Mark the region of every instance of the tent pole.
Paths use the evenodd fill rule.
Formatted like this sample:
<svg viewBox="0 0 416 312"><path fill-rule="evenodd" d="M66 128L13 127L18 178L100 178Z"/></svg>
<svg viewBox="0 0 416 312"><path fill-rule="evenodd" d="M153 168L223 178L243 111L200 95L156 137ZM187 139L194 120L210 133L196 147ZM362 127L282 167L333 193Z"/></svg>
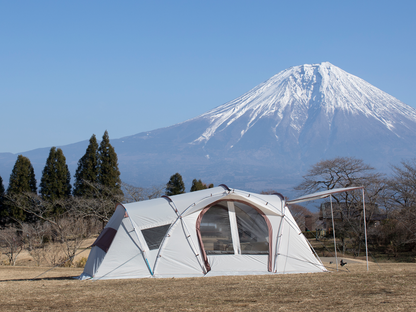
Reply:
<svg viewBox="0 0 416 312"><path fill-rule="evenodd" d="M367 234L366 225L366 219L365 202L365 195L364 188L362 189L363 197L363 207L364 225L365 241L366 253L366 257L367 271L369 271L368 254Z"/></svg>
<svg viewBox="0 0 416 312"><path fill-rule="evenodd" d="M337 255L336 242L335 227L334 222L334 218L332 202L332 195L330 195L330 202L331 212L332 220L333 236L334 242L335 256L336 268L338 272L338 264Z"/></svg>

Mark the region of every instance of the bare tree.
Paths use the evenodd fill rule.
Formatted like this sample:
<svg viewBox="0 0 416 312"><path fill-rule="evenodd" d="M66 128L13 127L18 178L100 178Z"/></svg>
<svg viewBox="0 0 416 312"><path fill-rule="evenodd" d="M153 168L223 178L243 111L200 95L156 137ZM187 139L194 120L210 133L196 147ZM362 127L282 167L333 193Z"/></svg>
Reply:
<svg viewBox="0 0 416 312"><path fill-rule="evenodd" d="M85 239L96 233L91 230L91 223L86 220L84 211L77 206L78 202L73 198L53 200L44 200L39 196L33 193L24 193L20 194L7 195L7 199L13 203L17 207L37 218L42 223L48 223L50 228L48 232L50 242L51 241L59 242L63 246L62 251L71 264L77 250L81 245ZM32 225L21 226L26 229L26 233L33 235L30 239L31 244L30 249L34 248L33 244L37 239L37 244L36 248L43 248L40 241L41 231L42 226L39 226L37 234L33 234L37 229ZM55 209L58 205L60 209ZM100 220L103 220L103 215Z"/></svg>
<svg viewBox="0 0 416 312"><path fill-rule="evenodd" d="M368 222L378 211L380 204L384 203L386 187L386 182L382 174L374 172L374 168L364 163L362 160L351 157L338 157L333 159L321 161L311 167L307 174L303 177L304 181L294 189L307 193L311 193L319 191L358 186L363 186L365 190L366 202L366 217ZM362 203L362 191L354 191L336 194L332 196L335 202L334 207L334 213L336 216L337 237L341 239L342 250L344 254L346 250L346 239L350 239L354 244L357 253L358 255L364 236L364 232L362 212L363 208Z"/></svg>
<svg viewBox="0 0 416 312"><path fill-rule="evenodd" d="M102 221L103 228L111 217L114 212L116 204L124 202L124 197L123 193L119 189L111 188L101 184L88 181L84 181L84 183L89 185L90 194L85 194L85 196L79 197L73 197L74 204L71 203L72 208L76 210L79 215L83 217L92 217L97 218Z"/></svg>
<svg viewBox="0 0 416 312"><path fill-rule="evenodd" d="M161 197L164 193L166 186L167 185L153 186L152 186L148 188L137 187L130 185L126 183L122 183L122 189L125 195L124 200L127 203L140 201L152 199Z"/></svg>
<svg viewBox="0 0 416 312"><path fill-rule="evenodd" d="M391 244L389 245L394 245L396 249L400 246L406 246L410 249L416 248L416 158L406 161L402 161L400 166L392 166L393 174L391 178L388 182L388 200L390 208L388 212L389 222L385 224L386 232L385 240Z"/></svg>
<svg viewBox="0 0 416 312"><path fill-rule="evenodd" d="M24 246L24 242L23 242L21 233L19 233L19 229L12 225L0 230L0 246L6 251L2 253L5 253L8 258L10 265L15 266L18 255L22 252Z"/></svg>
<svg viewBox="0 0 416 312"><path fill-rule="evenodd" d="M38 220L38 221L30 223L22 223L21 226L23 238L26 240L27 245L27 249L29 253L35 261L36 265L39 266L42 260L45 256L45 247L47 241L49 241L52 234L50 223Z"/></svg>

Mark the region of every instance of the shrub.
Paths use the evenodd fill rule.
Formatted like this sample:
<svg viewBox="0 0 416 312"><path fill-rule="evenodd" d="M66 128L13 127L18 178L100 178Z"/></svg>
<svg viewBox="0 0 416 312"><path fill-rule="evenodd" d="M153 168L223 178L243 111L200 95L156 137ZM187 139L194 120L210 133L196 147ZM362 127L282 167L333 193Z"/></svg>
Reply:
<svg viewBox="0 0 416 312"><path fill-rule="evenodd" d="M87 258L86 257L82 257L81 259L75 262L75 266L78 268L84 268L86 264L87 260Z"/></svg>

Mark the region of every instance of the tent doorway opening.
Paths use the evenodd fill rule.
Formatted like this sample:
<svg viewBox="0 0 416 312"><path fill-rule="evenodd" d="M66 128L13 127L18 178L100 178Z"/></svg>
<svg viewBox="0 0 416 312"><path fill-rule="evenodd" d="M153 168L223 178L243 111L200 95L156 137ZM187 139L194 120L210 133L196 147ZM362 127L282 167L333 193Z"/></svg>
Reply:
<svg viewBox="0 0 416 312"><path fill-rule="evenodd" d="M255 257L264 265L264 269L271 271L271 267L268 266L272 243L272 229L269 220L261 210L242 201L220 201L203 209L198 217L196 226L200 245L207 270L218 269L212 264L217 263L221 263L218 258L222 255L234 255L238 258L249 256Z"/></svg>

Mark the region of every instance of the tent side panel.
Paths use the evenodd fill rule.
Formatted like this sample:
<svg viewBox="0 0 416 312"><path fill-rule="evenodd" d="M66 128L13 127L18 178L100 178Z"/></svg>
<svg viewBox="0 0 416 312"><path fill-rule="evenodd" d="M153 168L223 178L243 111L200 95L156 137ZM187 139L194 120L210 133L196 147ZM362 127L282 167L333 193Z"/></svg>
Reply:
<svg viewBox="0 0 416 312"><path fill-rule="evenodd" d="M277 273L291 273L322 272L327 271L316 257L315 257L304 236L301 232L294 219L287 208L286 209L284 223L280 246L277 257L276 262Z"/></svg>
<svg viewBox="0 0 416 312"><path fill-rule="evenodd" d="M186 237L181 221L177 220L172 226L165 239L161 248L155 269L154 275L157 277L188 276L203 276L204 274L202 265L198 260L190 244L189 237Z"/></svg>
<svg viewBox="0 0 416 312"><path fill-rule="evenodd" d="M119 228L115 237L104 259L94 277L94 279L132 278L145 277L150 277L151 275L145 262L141 251L138 247L134 237L130 236L126 229L127 227L122 224ZM127 218L122 221L124 222L128 222Z"/></svg>
<svg viewBox="0 0 416 312"><path fill-rule="evenodd" d="M107 253L100 248L96 246L94 247L92 247L92 248L82 274L80 277L80 279L92 278L100 266L106 254Z"/></svg>
<svg viewBox="0 0 416 312"><path fill-rule="evenodd" d="M110 219L106 226L92 245L92 248L90 253L81 278L88 276L93 277L97 271L106 255L106 253L110 247L118 229L123 219L125 214L125 210L123 206L119 204L116 209L113 215Z"/></svg>

